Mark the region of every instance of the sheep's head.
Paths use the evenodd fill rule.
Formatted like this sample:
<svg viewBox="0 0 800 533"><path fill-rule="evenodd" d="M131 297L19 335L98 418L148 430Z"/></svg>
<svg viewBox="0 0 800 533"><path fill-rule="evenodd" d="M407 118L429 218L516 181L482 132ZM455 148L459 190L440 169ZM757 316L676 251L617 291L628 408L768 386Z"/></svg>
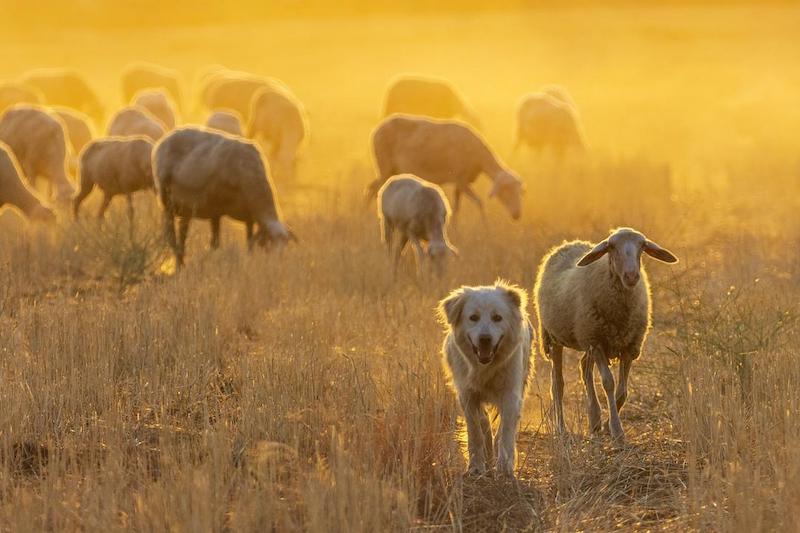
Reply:
<svg viewBox="0 0 800 533"><path fill-rule="evenodd" d="M429 243L427 250L427 253L431 260L434 270L437 275L441 275L443 272L447 262L450 257L458 257L458 250L449 243L445 241L437 241Z"/></svg>
<svg viewBox="0 0 800 533"><path fill-rule="evenodd" d="M582 258L576 265L580 267L586 266L596 261L608 253L609 258L609 267L613 275L617 276L624 288L632 289L637 286L641 277L641 256L643 252L660 261L667 263L674 263L678 261L675 255L651 241L638 231L628 228L619 228L611 233L610 237L598 244Z"/></svg>
<svg viewBox="0 0 800 533"><path fill-rule="evenodd" d="M521 216L522 204L522 196L524 192L524 187L521 179L514 173L508 170L501 170L494 178L494 182L489 195L491 197L497 197L506 208L514 220L518 220Z"/></svg>
<svg viewBox="0 0 800 533"><path fill-rule="evenodd" d="M281 248L291 241L297 242L297 237L289 227L277 220L273 220L259 225L255 238L256 242L264 248L274 246Z"/></svg>

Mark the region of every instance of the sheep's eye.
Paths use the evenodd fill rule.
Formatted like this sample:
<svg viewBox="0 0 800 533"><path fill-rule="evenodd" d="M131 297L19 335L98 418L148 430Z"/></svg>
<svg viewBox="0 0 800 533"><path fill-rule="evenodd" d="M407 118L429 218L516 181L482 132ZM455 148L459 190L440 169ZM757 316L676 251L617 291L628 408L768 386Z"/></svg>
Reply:
<svg viewBox="0 0 800 533"><path fill-rule="evenodd" d="M469 320L473 322L477 322L480 318L481 317L477 314L473 314L469 316Z"/></svg>
<svg viewBox="0 0 800 533"><path fill-rule="evenodd" d="M503 318L502 316L498 314L494 314L491 318L493 322L500 322L504 319Z"/></svg>

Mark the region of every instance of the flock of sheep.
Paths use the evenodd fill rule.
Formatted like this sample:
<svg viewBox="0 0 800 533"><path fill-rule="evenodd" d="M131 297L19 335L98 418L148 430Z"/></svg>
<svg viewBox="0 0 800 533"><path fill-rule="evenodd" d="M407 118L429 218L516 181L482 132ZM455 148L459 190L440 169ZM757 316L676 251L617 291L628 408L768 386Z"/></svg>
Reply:
<svg viewBox="0 0 800 533"><path fill-rule="evenodd" d="M177 72L142 62L128 67L120 80L125 105L110 116L103 136L96 139L92 131L105 120L105 110L80 74L66 69L36 70L0 87L0 205L11 203L31 219L53 221L56 215L31 185L42 179L53 202L70 202L77 217L82 203L96 186L104 194L98 214L101 219L114 195L125 195L133 218L132 193L154 188L164 213L164 232L179 265L183 264L187 234L192 217L211 221L211 247L219 247L220 219L226 216L245 223L248 246L286 243L296 237L282 220L271 178L292 180L297 156L309 134L305 108L287 85L276 79L215 67L201 75L196 99L206 114L204 125L182 124L181 116L188 111ZM419 269L429 262L440 273L447 257L459 254L446 235L452 206L440 186L454 185L453 211L459 211L462 195L484 208L472 185L481 174L492 180L490 196L498 199L515 220L521 217L523 181L499 158L479 132L480 122L462 96L445 80L402 75L391 83L384 98L383 117L370 137L378 176L367 188L367 199L377 201L382 237L396 265L409 241L415 250ZM582 352L581 371L588 399L589 427L594 433L603 427L593 381L593 366L598 366L609 409L608 430L615 439L624 438L618 412L625 403L630 365L639 355L651 320L650 290L641 263L642 253L671 264L677 258L635 230L621 227L596 246L579 240L554 248L541 262L534 292L540 349L552 360L552 392L557 429L564 432L562 353L564 346ZM471 472L482 473L495 461L500 472L513 472L514 445L535 336L528 320L525 290L502 283L487 287L462 287L442 301L440 314L449 331L443 351L467 422ZM577 107L568 94L555 85L523 97L518 107L515 148L551 149L558 155L586 149ZM483 405L494 404L502 418L493 451L491 427ZM621 362L616 385L608 364L616 358Z"/></svg>

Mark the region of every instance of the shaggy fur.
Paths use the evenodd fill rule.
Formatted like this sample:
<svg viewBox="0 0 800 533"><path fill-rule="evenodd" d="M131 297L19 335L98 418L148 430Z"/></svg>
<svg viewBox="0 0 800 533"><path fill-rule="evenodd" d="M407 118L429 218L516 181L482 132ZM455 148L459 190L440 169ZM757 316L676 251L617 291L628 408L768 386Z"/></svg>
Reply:
<svg viewBox="0 0 800 533"><path fill-rule="evenodd" d="M161 89L147 89L137 93L131 103L134 106L143 108L163 123L166 129L170 130L174 129L178 121L174 103L165 91Z"/></svg>
<svg viewBox="0 0 800 533"><path fill-rule="evenodd" d="M0 142L7 144L14 154L29 182L34 185L37 178L41 177L48 181L48 187L58 201L67 201L71 199L74 189L67 176L68 155L67 142L63 122L56 116L45 109L30 105L13 106L0 117Z"/></svg>
<svg viewBox="0 0 800 533"><path fill-rule="evenodd" d="M147 137L153 141L158 141L165 133L165 128L164 124L144 108L130 106L122 109L113 116L109 124L107 132L108 136L133 136L142 135Z"/></svg>
<svg viewBox="0 0 800 533"><path fill-rule="evenodd" d="M79 171L80 177L80 190L73 202L73 215L78 216L80 205L96 185L103 191L104 196L97 217L102 218L113 197L120 194L126 194L130 218L133 218L132 192L153 187L153 177L151 165L152 141L144 136L137 137L116 137L96 140L88 145L81 155Z"/></svg>
<svg viewBox="0 0 800 533"><path fill-rule="evenodd" d="M665 262L673 263L678 260L673 254L647 239L640 233L629 228L620 228L612 232L609 238L594 247L586 241L567 242L555 248L544 257L538 271L535 289L535 305L540 327L539 336L543 353L552 360L552 392L557 429L561 432L565 430L562 405L563 391L562 360L563 346L585 353L581 359L582 375L588 399L590 431L597 432L601 427L599 405L594 388L593 367L597 364L607 397L610 416L608 425L611 435L618 439L625 438L618 413L627 398L627 382L632 361L639 357L650 324L651 310L650 290L646 274L641 265L641 254L645 253ZM617 357L620 361L619 383L615 393L615 384L608 363Z"/></svg>
<svg viewBox="0 0 800 533"><path fill-rule="evenodd" d="M241 120L241 117L234 111L214 111L209 117L206 122L206 127L228 133L232 135L241 136L243 135Z"/></svg>
<svg viewBox="0 0 800 533"><path fill-rule="evenodd" d="M80 74L74 70L61 68L47 68L30 71L21 78L22 83L36 88L41 92L46 103L53 106L63 106L78 110L93 118L98 124L102 123L104 111L99 99L95 93Z"/></svg>
<svg viewBox="0 0 800 533"><path fill-rule="evenodd" d="M383 240L390 254L394 253L394 265L396 269L405 246L410 241L416 253L418 269L422 267L424 257L429 257L438 274L442 272L447 256L458 253L449 242L446 233L447 224L450 213L450 207L446 197L440 187L409 174L404 174L390 178L380 189L378 195L378 210ZM399 233L397 245L394 242L395 232ZM427 249L423 250L423 243L427 243Z"/></svg>
<svg viewBox="0 0 800 533"><path fill-rule="evenodd" d="M540 151L546 148L551 148L558 157L563 157L568 150L572 149L581 152L585 151L585 141L576 107L569 96L562 90L550 87L549 92L532 93L524 97L518 106L515 150L524 145L529 147L536 151Z"/></svg>
<svg viewBox="0 0 800 533"><path fill-rule="evenodd" d="M482 202L471 188L472 184L482 172L494 181L490 195L498 197L514 219L521 217L522 181L517 175L502 164L483 139L474 129L462 123L451 121L442 121L404 115L394 115L381 123L372 134L372 145L379 176L369 187L367 193L368 198L373 198L382 184L392 176L401 173L410 173L437 184L453 183L455 187L454 211L458 213L462 193L467 195L483 210Z"/></svg>
<svg viewBox="0 0 800 533"><path fill-rule="evenodd" d="M443 346L443 353L452 384L464 413L468 436L469 464L468 473L481 475L493 461L492 428L483 405L489 404L496 408L501 420L494 442L497 471L504 475L513 475L516 450L515 444L526 387L531 370L531 355L533 331L526 312L527 296L523 289L498 281L494 286L472 287L460 287L439 303L439 317L448 330Z"/></svg>
<svg viewBox="0 0 800 533"><path fill-rule="evenodd" d="M430 77L403 75L393 80L387 90L383 108L383 118L398 113L426 116L431 118L448 119L460 118L478 128L480 127L478 119L455 88L447 80Z"/></svg>
<svg viewBox="0 0 800 533"><path fill-rule="evenodd" d="M248 137L262 144L267 150L268 159L278 178L282 180L290 180L294 178L296 162L299 150L308 133L308 128L305 110L302 104L296 97L286 90L279 90L272 87L266 87L259 90L253 95L248 130Z"/></svg>
<svg viewBox="0 0 800 533"><path fill-rule="evenodd" d="M42 204L36 193L25 185L20 177L21 171L13 153L7 145L0 143L0 208L6 203L15 207L32 220L51 222L55 220L55 216L52 210Z"/></svg>
<svg viewBox="0 0 800 533"><path fill-rule="evenodd" d="M156 187L165 211L165 228L168 241L173 248L178 264L183 264L186 238L190 220L196 218L210 219L212 227L212 249L219 246L220 218L226 216L245 222L247 229L248 246L252 246L254 240L265 246L268 242L284 243L293 238L292 232L281 222L267 168L260 152L254 143L219 132L192 127L174 130L160 141L154 150L153 161ZM174 219L180 217L179 235L176 239ZM253 225L258 226L258 234L253 234Z"/></svg>

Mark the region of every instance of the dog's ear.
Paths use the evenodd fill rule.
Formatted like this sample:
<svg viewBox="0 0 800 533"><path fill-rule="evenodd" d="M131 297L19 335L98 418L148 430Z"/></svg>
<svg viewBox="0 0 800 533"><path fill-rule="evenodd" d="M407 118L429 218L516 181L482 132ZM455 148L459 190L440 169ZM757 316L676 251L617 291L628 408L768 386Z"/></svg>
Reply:
<svg viewBox="0 0 800 533"><path fill-rule="evenodd" d="M438 316L440 321L445 325L454 326L460 318L464 306L466 294L462 289L457 289L452 292L444 299L440 301L438 308Z"/></svg>
<svg viewBox="0 0 800 533"><path fill-rule="evenodd" d="M527 305L527 294L525 290L515 285L508 285L502 287L505 296L511 304L514 309L524 310Z"/></svg>

